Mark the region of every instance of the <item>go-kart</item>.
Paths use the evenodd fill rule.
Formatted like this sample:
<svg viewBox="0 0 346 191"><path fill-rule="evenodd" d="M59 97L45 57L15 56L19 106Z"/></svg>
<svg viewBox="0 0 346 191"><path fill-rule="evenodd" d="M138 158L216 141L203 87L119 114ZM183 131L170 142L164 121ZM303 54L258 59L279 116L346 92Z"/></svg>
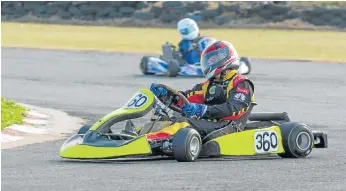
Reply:
<svg viewBox="0 0 346 191"><path fill-rule="evenodd" d="M182 76L190 76L203 77L204 75L202 71L201 67L199 63L193 64L188 64L182 57L181 53L177 50L175 46L168 42L162 46L162 55L157 58L153 56L145 56L141 58L140 64L140 68L141 72L145 75L155 75L153 74L165 75L171 77L175 77L179 75ZM251 65L249 59L246 57L240 57L240 65L238 70L240 74L247 75L251 72ZM196 44L196 48L200 48Z"/></svg>
<svg viewBox="0 0 346 191"><path fill-rule="evenodd" d="M181 162L191 162L204 157L241 156L248 156L268 154L276 154L284 158L299 158L308 156L311 152L313 148L327 148L327 133L313 131L304 123L291 122L287 113L250 113L255 103L253 103L249 108L247 113L241 121L247 121L244 123L230 123L233 129L233 125L238 124L237 128L243 129L232 133L213 138L213 132L206 136L202 139L199 133L185 122L181 122L182 116L180 107L173 103L173 95L177 95L182 99L184 103L189 103L188 99L179 92L166 86L158 84L157 87L167 87L169 95L164 97L156 97L149 89L141 89L135 93L131 99L122 107L109 113L93 124L81 127L79 131L66 140L61 147L60 154L61 158L78 159L105 159L132 156L170 156ZM140 118L150 112L152 110L152 116L150 121L140 128L136 127L131 119ZM125 129L119 133L115 133L110 129L111 125L126 121ZM171 115L174 111L177 115Z"/></svg>

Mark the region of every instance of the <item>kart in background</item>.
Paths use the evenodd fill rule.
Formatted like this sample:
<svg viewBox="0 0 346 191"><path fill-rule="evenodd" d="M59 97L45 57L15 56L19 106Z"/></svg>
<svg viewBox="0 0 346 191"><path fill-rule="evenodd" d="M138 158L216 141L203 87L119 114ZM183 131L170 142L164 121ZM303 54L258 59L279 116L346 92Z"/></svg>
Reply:
<svg viewBox="0 0 346 191"><path fill-rule="evenodd" d="M179 75L182 76L189 76L204 77L200 64L198 63L194 65L189 64L183 59L181 54L174 45L168 42L162 46L162 54L158 58L151 56L145 56L141 58L140 64L140 68L141 72L145 75L152 75L157 74L166 75L170 77L175 77ZM240 65L238 70L240 74L246 75L250 74L251 70L251 63L247 57L240 57ZM201 39L198 43L195 48L201 49L201 45L206 37Z"/></svg>
<svg viewBox="0 0 346 191"><path fill-rule="evenodd" d="M305 123L291 122L287 113L250 113L255 103L250 106L247 114L242 118L247 122L238 124L243 126L245 130L224 135L216 138L212 136L217 130L209 134L203 139L195 129L176 123L180 116L169 114L173 111L181 114L181 109L172 103L172 99L173 95L178 95L185 103L189 103L186 97L177 91L166 86L158 84L157 87L167 87L169 96L158 98L148 89L141 89L135 93L131 99L122 107L109 113L93 124L83 126L78 133L73 135L64 142L60 150L60 156L63 158L76 159L102 159L117 158L129 156L172 156L178 161L187 162L191 162L203 157L242 156L250 156L276 154L284 158L300 158L308 156L311 152L313 148L327 148L327 133L319 132L312 131ZM131 119L140 118L146 115L152 110L152 118L140 128L136 128ZM112 125L119 123L127 120L125 127L125 131L120 133L114 133L111 128Z"/></svg>

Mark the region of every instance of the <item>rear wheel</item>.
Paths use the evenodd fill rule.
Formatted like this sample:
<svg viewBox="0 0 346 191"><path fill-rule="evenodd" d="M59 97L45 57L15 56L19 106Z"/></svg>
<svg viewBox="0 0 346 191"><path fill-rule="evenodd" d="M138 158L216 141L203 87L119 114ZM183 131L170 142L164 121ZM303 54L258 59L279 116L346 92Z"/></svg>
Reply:
<svg viewBox="0 0 346 191"><path fill-rule="evenodd" d="M240 64L239 69L238 69L240 74L247 75L251 72L251 64L248 58L246 57L241 57L240 60Z"/></svg>
<svg viewBox="0 0 346 191"><path fill-rule="evenodd" d="M285 152L286 153L282 153L278 154L280 157L287 158L302 158L307 156L311 153L313 146L314 137L312 132L308 126L306 124L293 122L288 122L280 124L280 128L282 133L283 145Z"/></svg>
<svg viewBox="0 0 346 191"><path fill-rule="evenodd" d="M201 138L199 134L195 129L189 128L185 128L180 130L174 135L173 142L173 151L175 159L179 162L192 162L196 161L200 153L202 147L201 142Z"/></svg>
<svg viewBox="0 0 346 191"><path fill-rule="evenodd" d="M178 76L180 70L179 63L177 60L173 59L169 61L168 64L168 68L167 75L170 77L174 77Z"/></svg>
<svg viewBox="0 0 346 191"><path fill-rule="evenodd" d="M144 58L143 56L140 62L140 68L141 72L145 75L153 75L154 73L147 72L148 66L148 61L149 57L148 56L144 56Z"/></svg>

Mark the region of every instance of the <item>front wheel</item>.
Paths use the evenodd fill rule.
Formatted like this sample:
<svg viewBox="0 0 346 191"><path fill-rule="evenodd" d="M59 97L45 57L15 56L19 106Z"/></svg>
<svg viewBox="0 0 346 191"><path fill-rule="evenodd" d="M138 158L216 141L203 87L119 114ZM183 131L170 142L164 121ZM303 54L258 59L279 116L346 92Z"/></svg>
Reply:
<svg viewBox="0 0 346 191"><path fill-rule="evenodd" d="M148 72L147 73L148 67L148 63L149 57L147 56L143 56L140 62L140 68L141 72L145 75L154 75L154 73Z"/></svg>
<svg viewBox="0 0 346 191"><path fill-rule="evenodd" d="M286 153L282 153L278 154L280 157L285 158L302 158L307 156L311 153L313 146L314 137L312 132L308 126L306 124L293 122L287 122L280 124L281 133L282 135L283 147Z"/></svg>
<svg viewBox="0 0 346 191"><path fill-rule="evenodd" d="M240 74L246 75L250 74L252 67L251 69L251 64L249 59L246 57L241 57L240 60L240 65L238 70Z"/></svg>
<svg viewBox="0 0 346 191"><path fill-rule="evenodd" d="M173 151L175 159L179 162L192 162L196 161L200 153L202 147L201 142L201 138L199 134L195 129L189 128L183 128L176 133L173 138Z"/></svg>

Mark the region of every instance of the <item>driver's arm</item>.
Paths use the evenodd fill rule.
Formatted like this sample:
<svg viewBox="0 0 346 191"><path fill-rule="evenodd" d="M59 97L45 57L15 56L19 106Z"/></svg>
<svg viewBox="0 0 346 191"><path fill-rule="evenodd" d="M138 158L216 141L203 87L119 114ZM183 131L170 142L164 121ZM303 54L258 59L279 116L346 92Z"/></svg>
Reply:
<svg viewBox="0 0 346 191"><path fill-rule="evenodd" d="M241 116L245 113L251 102L253 98L254 91L249 81L246 80L241 82L234 87L229 91L229 95L226 102L222 104L218 105L207 106L207 108L206 112L203 117L203 118L210 119L215 119L234 120Z"/></svg>
<svg viewBox="0 0 346 191"><path fill-rule="evenodd" d="M184 40L182 40L182 42L181 40L179 44L178 47L179 45L179 50L181 54L183 59L186 60L186 58L188 54L189 50L188 52L189 46L189 42Z"/></svg>

